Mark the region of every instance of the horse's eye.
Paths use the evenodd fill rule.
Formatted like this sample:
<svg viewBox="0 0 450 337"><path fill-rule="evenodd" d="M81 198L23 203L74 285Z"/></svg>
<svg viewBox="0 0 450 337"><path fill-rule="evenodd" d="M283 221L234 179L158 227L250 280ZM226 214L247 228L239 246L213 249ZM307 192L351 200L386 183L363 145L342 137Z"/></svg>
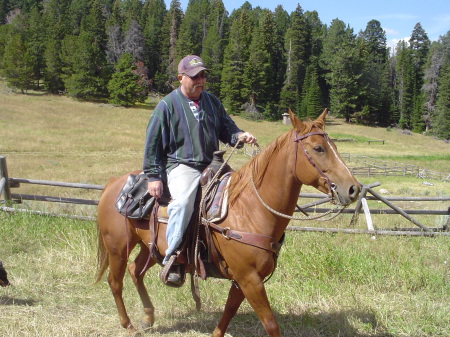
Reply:
<svg viewBox="0 0 450 337"><path fill-rule="evenodd" d="M324 148L321 146L317 145L313 147L313 150L317 153L321 153L325 152Z"/></svg>

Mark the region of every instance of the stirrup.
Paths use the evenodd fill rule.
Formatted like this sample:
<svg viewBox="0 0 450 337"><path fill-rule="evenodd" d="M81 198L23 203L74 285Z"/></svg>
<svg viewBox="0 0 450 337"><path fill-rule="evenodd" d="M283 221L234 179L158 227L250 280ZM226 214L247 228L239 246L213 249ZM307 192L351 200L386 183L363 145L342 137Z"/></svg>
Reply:
<svg viewBox="0 0 450 337"><path fill-rule="evenodd" d="M165 285L177 288L182 286L185 281L185 266L180 264L175 263L176 259L177 259L177 255L172 255L169 260L165 265L160 274L160 279ZM174 271L175 268L178 271Z"/></svg>

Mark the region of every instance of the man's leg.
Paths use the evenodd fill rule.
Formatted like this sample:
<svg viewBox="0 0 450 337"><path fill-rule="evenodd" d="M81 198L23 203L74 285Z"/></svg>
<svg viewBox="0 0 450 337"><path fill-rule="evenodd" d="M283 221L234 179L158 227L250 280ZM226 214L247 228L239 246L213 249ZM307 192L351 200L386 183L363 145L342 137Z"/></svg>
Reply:
<svg viewBox="0 0 450 337"><path fill-rule="evenodd" d="M167 226L166 237L168 245L168 249L166 251L166 255L162 264L166 264L170 257L181 244L183 236L188 225L193 212L201 172L188 166L180 164L169 173L168 178L168 185L172 199L168 207L168 212L169 218Z"/></svg>

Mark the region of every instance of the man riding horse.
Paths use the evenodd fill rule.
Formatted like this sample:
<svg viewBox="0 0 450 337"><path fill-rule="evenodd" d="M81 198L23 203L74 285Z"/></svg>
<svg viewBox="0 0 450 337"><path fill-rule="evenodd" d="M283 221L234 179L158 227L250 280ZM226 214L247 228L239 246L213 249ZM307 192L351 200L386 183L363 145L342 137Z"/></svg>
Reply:
<svg viewBox="0 0 450 337"><path fill-rule="evenodd" d="M143 171L149 179L148 190L153 197L161 198L163 191L163 184L167 184L171 197L171 202L168 206L169 219L167 226L166 237L168 245L163 262L164 265L175 255L191 218L193 211L201 173L213 159L213 153L219 149L219 141L234 146L238 142L253 144L257 141L251 133L242 131L228 115L219 99L210 93L204 91L206 83L206 69L201 58L194 55L190 55L183 58L178 65L178 78L180 86L162 99L153 111L148 124L144 152ZM169 282L176 284L181 282L181 276L178 268L172 268L168 278Z"/></svg>

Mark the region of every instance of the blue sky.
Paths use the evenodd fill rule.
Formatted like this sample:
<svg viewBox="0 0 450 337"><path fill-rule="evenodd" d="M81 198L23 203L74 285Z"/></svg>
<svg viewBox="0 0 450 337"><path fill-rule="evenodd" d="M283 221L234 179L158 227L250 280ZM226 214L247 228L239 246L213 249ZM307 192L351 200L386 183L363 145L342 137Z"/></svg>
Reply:
<svg viewBox="0 0 450 337"><path fill-rule="evenodd" d="M290 13L296 8L299 3L304 11L317 11L322 22L328 25L333 19L338 18L353 28L355 33L365 29L367 22L374 19L379 21L386 34L388 46L395 46L399 40L409 37L416 23L420 22L431 41L436 40L450 30L450 0L383 0L373 1L361 0L357 1L347 0L332 1L304 0L300 1L292 0L247 0L254 7L258 6L274 10L278 4L282 4L284 9ZM222 0L229 13L243 4L245 0ZM181 0L182 9L185 10L188 0ZM170 0L166 0L167 6L170 7Z"/></svg>

